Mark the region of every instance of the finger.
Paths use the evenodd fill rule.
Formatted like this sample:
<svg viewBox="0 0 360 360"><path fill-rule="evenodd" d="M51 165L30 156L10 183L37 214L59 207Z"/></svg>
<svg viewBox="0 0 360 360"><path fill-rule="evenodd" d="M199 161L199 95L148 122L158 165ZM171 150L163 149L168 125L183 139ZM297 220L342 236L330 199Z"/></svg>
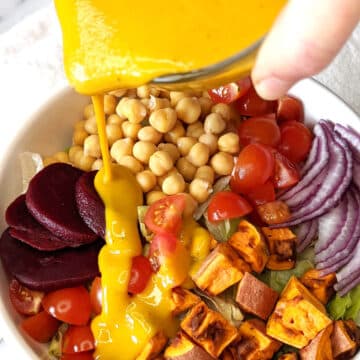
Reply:
<svg viewBox="0 0 360 360"><path fill-rule="evenodd" d="M267 99L275 99L285 94L290 87L300 79L316 74L327 66L335 56L350 35L360 18L360 0L290 0L288 4L278 18L260 50L251 75L256 89L260 96Z"/></svg>

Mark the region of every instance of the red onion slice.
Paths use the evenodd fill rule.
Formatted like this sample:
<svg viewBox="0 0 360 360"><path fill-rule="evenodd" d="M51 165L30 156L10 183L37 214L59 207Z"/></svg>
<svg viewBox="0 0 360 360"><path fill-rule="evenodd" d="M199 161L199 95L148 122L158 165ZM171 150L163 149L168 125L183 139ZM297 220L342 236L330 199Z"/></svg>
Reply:
<svg viewBox="0 0 360 360"><path fill-rule="evenodd" d="M297 244L297 251L300 253L306 249L311 243L317 235L318 231L318 221L316 220L311 220L311 221L304 223L300 225L300 228L297 234L298 243ZM301 228L304 226L304 229Z"/></svg>
<svg viewBox="0 0 360 360"><path fill-rule="evenodd" d="M358 272L353 274L353 275L349 281L341 288L342 289L338 288L339 283L335 284L334 288L338 293L340 296L344 296L345 295L355 287L360 284L360 271Z"/></svg>
<svg viewBox="0 0 360 360"><path fill-rule="evenodd" d="M355 158L354 157L353 166L353 181L354 183L360 191L360 160L358 160Z"/></svg>
<svg viewBox="0 0 360 360"><path fill-rule="evenodd" d="M353 153L354 157L360 162L360 134L358 133L352 128L350 126L346 127L340 124L336 124L334 128L335 132L336 132L349 144L350 148Z"/></svg>

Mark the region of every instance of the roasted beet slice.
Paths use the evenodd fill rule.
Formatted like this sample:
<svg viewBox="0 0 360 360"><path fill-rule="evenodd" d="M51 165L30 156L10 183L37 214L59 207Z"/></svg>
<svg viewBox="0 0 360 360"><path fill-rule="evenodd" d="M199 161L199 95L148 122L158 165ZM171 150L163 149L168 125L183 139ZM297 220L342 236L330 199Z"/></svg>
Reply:
<svg viewBox="0 0 360 360"><path fill-rule="evenodd" d="M105 237L105 208L103 203L94 186L94 179L97 171L91 171L93 172L84 173L79 179L76 184L75 191L76 203L80 214L82 218L89 228L93 231L99 236L103 238Z"/></svg>
<svg viewBox="0 0 360 360"><path fill-rule="evenodd" d="M56 163L46 167L37 174L33 178L30 182L26 196L26 204L30 212L36 220L51 232L57 236L67 241L77 244L85 244L96 240L97 236L91 231L83 221L78 212L75 199L75 185L77 181L84 172L70 165L62 163Z"/></svg>
<svg viewBox="0 0 360 360"><path fill-rule="evenodd" d="M11 203L7 209L5 215L6 221L10 227L10 234L17 239L24 242L32 247L42 251L50 251L62 249L73 245L72 243L60 239L36 221L27 209L25 201L25 195L21 195Z"/></svg>
<svg viewBox="0 0 360 360"><path fill-rule="evenodd" d="M89 245L85 245L75 249L67 249L50 252L44 252L34 249L12 237L8 228L2 235L0 241L0 257L6 271L24 285L32 289L44 291L51 291L57 289L79 285L99 275L98 264L98 253L104 241L99 240Z"/></svg>

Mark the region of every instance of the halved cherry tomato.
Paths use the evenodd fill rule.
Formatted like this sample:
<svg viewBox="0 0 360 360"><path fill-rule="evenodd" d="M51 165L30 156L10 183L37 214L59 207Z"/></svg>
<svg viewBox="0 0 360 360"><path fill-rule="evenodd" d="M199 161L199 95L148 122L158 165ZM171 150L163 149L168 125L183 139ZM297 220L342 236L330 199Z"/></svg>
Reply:
<svg viewBox="0 0 360 360"><path fill-rule="evenodd" d="M267 114L276 112L277 105L277 101L267 101L261 98L256 92L252 85L248 92L243 96L234 102L235 107L238 111L240 115L247 116L261 116Z"/></svg>
<svg viewBox="0 0 360 360"><path fill-rule="evenodd" d="M148 283L153 272L151 264L148 258L144 256L140 255L140 256L133 257L132 261L132 265L131 269L129 282L128 287L128 292L132 294L138 294L142 292L146 287Z"/></svg>
<svg viewBox="0 0 360 360"><path fill-rule="evenodd" d="M33 315L37 314L40 310L42 300L45 294L42 292L31 290L25 287L19 283L16 279L11 279L9 286L9 294L10 300L15 310L21 314L26 315Z"/></svg>
<svg viewBox="0 0 360 360"><path fill-rule="evenodd" d="M89 326L70 326L64 334L62 349L63 354L71 354L85 352L93 350L95 347L94 339L93 335Z"/></svg>
<svg viewBox="0 0 360 360"><path fill-rule="evenodd" d="M208 207L207 214L210 222L217 222L222 221L228 219L237 218L246 215L252 211L252 207L246 199L239 195L233 192L229 191L222 191L217 193L212 197Z"/></svg>
<svg viewBox="0 0 360 360"><path fill-rule="evenodd" d="M91 312L91 305L89 292L85 289L84 285L79 287L67 288L52 292L46 295L42 301L42 305L47 312L56 318L69 324L76 325L85 325L89 321Z"/></svg>
<svg viewBox="0 0 360 360"><path fill-rule="evenodd" d="M60 360L93 360L93 352L81 352L83 353L69 354L62 354Z"/></svg>
<svg viewBox="0 0 360 360"><path fill-rule="evenodd" d="M54 336L58 329L60 322L45 311L42 311L37 314L27 318L23 320L20 326L30 337L37 341L41 343L45 343L49 341Z"/></svg>
<svg viewBox="0 0 360 360"><path fill-rule="evenodd" d="M153 238L151 242L150 251L150 256L157 254L163 256L168 256L172 254L176 249L177 241L178 241L175 235L174 235L170 233L168 234L156 234Z"/></svg>
<svg viewBox="0 0 360 360"><path fill-rule="evenodd" d="M274 150L275 167L274 178L273 180L276 188L279 189L287 188L292 186L299 182L300 176L297 166L280 153L278 151Z"/></svg>
<svg viewBox="0 0 360 360"><path fill-rule="evenodd" d="M297 163L303 161L307 156L310 150L312 142L312 135L309 129L303 124L299 122L295 121L289 121L284 123L280 125L281 139L277 149L291 161Z"/></svg>
<svg viewBox="0 0 360 360"><path fill-rule="evenodd" d="M218 103L224 103L228 104L243 96L250 89L251 85L251 81L249 77L247 77L240 80L214 89L208 90L208 93L213 102Z"/></svg>
<svg viewBox="0 0 360 360"><path fill-rule="evenodd" d="M149 230L156 234L165 233L169 233L176 234L180 230L182 221L182 214L185 208L186 202L186 197L182 194L167 196L153 203L147 211L145 217L144 221Z"/></svg>
<svg viewBox="0 0 360 360"><path fill-rule="evenodd" d="M274 201L276 198L275 190L274 185L272 181L268 180L265 184L261 185L254 189L248 192L247 193L246 195L254 204L259 205L269 202Z"/></svg>
<svg viewBox="0 0 360 360"><path fill-rule="evenodd" d="M293 121L304 122L304 108L302 102L298 99L288 95L286 95L278 100L277 117L277 121L280 123L287 121Z"/></svg>
<svg viewBox="0 0 360 360"><path fill-rule="evenodd" d="M241 122L238 128L238 134L242 145L245 146L251 143L260 143L265 145L274 146L274 147L278 145L280 141L280 130L275 120L267 117L255 117L247 119Z"/></svg>
<svg viewBox="0 0 360 360"><path fill-rule="evenodd" d="M270 148L261 144L255 143L246 146L240 153L231 176L230 185L232 190L238 193L246 193L264 184L273 176L274 170L274 157Z"/></svg>
<svg viewBox="0 0 360 360"><path fill-rule="evenodd" d="M92 309L95 315L97 315L101 313L102 307L102 294L101 279L100 277L96 277L93 281L91 286L90 293L90 300Z"/></svg>

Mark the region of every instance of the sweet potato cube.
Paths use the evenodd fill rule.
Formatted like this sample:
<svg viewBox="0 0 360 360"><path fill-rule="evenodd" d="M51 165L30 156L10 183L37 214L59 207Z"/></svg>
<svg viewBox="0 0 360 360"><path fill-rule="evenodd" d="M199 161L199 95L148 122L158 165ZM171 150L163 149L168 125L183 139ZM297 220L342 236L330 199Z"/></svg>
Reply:
<svg viewBox="0 0 360 360"><path fill-rule="evenodd" d="M237 253L250 265L252 270L256 272L261 273L264 269L266 263L268 259L268 251L267 246L261 233L252 224L245 220L242 220L238 226L238 231L232 235L228 242Z"/></svg>
<svg viewBox="0 0 360 360"><path fill-rule="evenodd" d="M172 293L171 297L172 303L172 312L175 316L180 314L188 310L193 306L200 302L201 301L200 297L199 297L190 291L181 287L177 287L173 289L172 288Z"/></svg>
<svg viewBox="0 0 360 360"><path fill-rule="evenodd" d="M249 265L237 255L235 251L226 243L222 243L217 245L215 249L209 254L197 272L192 278L196 285L202 290L212 295L217 295L241 280L245 272L250 270Z"/></svg>
<svg viewBox="0 0 360 360"><path fill-rule="evenodd" d="M339 320L334 322L334 329L331 338L334 359L348 359L352 357L355 353L359 344L357 343L356 338L359 338L359 330L356 325L352 320L343 321Z"/></svg>
<svg viewBox="0 0 360 360"><path fill-rule="evenodd" d="M330 325L318 333L316 337L306 346L300 350L299 354L301 360L332 360L333 358L332 348L330 339L333 328L332 323Z"/></svg>
<svg viewBox="0 0 360 360"><path fill-rule="evenodd" d="M292 352L291 353L287 353L282 355L277 359L279 360L298 360L298 355L296 353Z"/></svg>
<svg viewBox="0 0 360 360"><path fill-rule="evenodd" d="M276 339L284 343L297 348L302 348L308 344L319 332L331 324L331 320L327 317L325 308L321 302L313 296L310 292L296 277L292 277L289 281L282 293L280 299L277 303L274 311L270 317L267 324L267 334Z"/></svg>
<svg viewBox="0 0 360 360"><path fill-rule="evenodd" d="M156 334L156 335L152 337L148 343L145 346L141 353L136 359L137 360L155 360L164 348L168 340L167 336L161 331Z"/></svg>
<svg viewBox="0 0 360 360"><path fill-rule="evenodd" d="M289 209L286 203L282 201L276 200L277 201L268 202L264 204L257 206L257 212L261 220L266 224L271 225L276 224L280 224L290 219L291 214Z"/></svg>
<svg viewBox="0 0 360 360"><path fill-rule="evenodd" d="M336 282L336 273L331 273L321 277L319 271L315 269L310 269L299 279L310 291L315 297L325 305L327 304L330 298L334 294L334 290L333 286Z"/></svg>
<svg viewBox="0 0 360 360"><path fill-rule="evenodd" d="M203 347L213 358L218 358L222 352L238 335L237 329L219 313L208 308L205 303L200 302L190 310L181 323L181 329L199 345Z"/></svg>
<svg viewBox="0 0 360 360"><path fill-rule="evenodd" d="M264 320L268 318L273 309L278 298L278 293L249 273L245 273L244 277L239 284L236 297L236 301L244 312L247 312L259 317Z"/></svg>
<svg viewBox="0 0 360 360"><path fill-rule="evenodd" d="M172 340L171 344L167 347L164 354L166 359L171 360L213 360L214 358L207 353L203 348L191 341L187 335L182 332L179 332L176 337Z"/></svg>

